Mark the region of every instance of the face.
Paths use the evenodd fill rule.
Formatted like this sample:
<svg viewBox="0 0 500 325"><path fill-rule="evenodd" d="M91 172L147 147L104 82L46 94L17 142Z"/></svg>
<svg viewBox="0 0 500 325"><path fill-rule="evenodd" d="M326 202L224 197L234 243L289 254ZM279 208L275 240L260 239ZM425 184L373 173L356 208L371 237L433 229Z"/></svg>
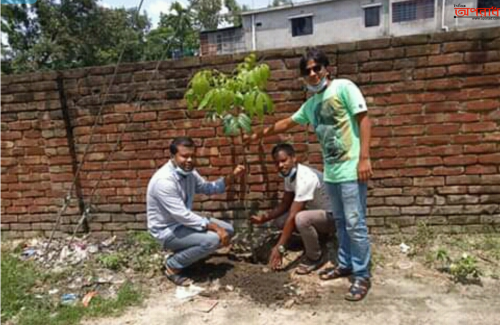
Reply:
<svg viewBox="0 0 500 325"><path fill-rule="evenodd" d="M285 151L280 151L275 155L274 160L277 168L280 173L284 176L288 176L291 171L296 164L296 158L288 155Z"/></svg>
<svg viewBox="0 0 500 325"><path fill-rule="evenodd" d="M306 70L304 76L305 82L312 86L314 86L318 85L323 77L327 76L328 72L327 72L326 68L321 65L317 64L315 60L312 59L307 61Z"/></svg>
<svg viewBox="0 0 500 325"><path fill-rule="evenodd" d="M194 147L187 147L180 145L178 146L177 147L178 151L177 152L174 156L173 158L176 165L185 171L189 172L193 170L194 166Z"/></svg>

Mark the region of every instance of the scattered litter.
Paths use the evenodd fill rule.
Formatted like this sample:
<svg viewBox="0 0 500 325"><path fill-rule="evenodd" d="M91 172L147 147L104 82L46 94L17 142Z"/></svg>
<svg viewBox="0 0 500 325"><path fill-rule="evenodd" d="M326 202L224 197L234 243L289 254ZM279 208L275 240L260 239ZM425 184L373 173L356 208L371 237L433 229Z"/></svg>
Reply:
<svg viewBox="0 0 500 325"><path fill-rule="evenodd" d="M217 279L213 281L210 286L209 291L214 292L215 292L219 291L220 287L221 287L219 279Z"/></svg>
<svg viewBox="0 0 500 325"><path fill-rule="evenodd" d="M99 249L98 245L93 244L95 245L90 245L88 248L88 252L92 254L94 254L98 252L99 250Z"/></svg>
<svg viewBox="0 0 500 325"><path fill-rule="evenodd" d="M270 269L266 267L264 267L263 269L262 267L262 272L265 273L269 273L270 271Z"/></svg>
<svg viewBox="0 0 500 325"><path fill-rule="evenodd" d="M37 252L35 248L30 247L25 249L24 249L21 255L22 259L28 259L35 255Z"/></svg>
<svg viewBox="0 0 500 325"><path fill-rule="evenodd" d="M99 294L98 293L97 291L92 291L88 293L87 293L82 300L82 304L87 308L90 303L91 299L95 296Z"/></svg>
<svg viewBox="0 0 500 325"><path fill-rule="evenodd" d="M230 292L234 291L234 286L230 285L226 285L225 289Z"/></svg>
<svg viewBox="0 0 500 325"><path fill-rule="evenodd" d="M107 247L111 246L115 241L116 240L116 236L114 236L102 242L102 246Z"/></svg>
<svg viewBox="0 0 500 325"><path fill-rule="evenodd" d="M58 293L59 291L59 289L53 289L48 291L49 295L53 295Z"/></svg>
<svg viewBox="0 0 500 325"><path fill-rule="evenodd" d="M289 300L285 302L284 307L288 309L292 307L295 303L295 299L289 299Z"/></svg>
<svg viewBox="0 0 500 325"><path fill-rule="evenodd" d="M412 268L413 264L412 262L408 261L401 261L397 263L399 269L403 270Z"/></svg>
<svg viewBox="0 0 500 325"><path fill-rule="evenodd" d="M399 245L399 246L401 253L406 254L409 252L411 247L407 245L404 242Z"/></svg>
<svg viewBox="0 0 500 325"><path fill-rule="evenodd" d="M63 294L61 298L61 304L66 305L71 305L75 304L78 298L79 297L75 294Z"/></svg>
<svg viewBox="0 0 500 325"><path fill-rule="evenodd" d="M214 307L218 304L218 301L216 300L209 300L203 299L205 300L200 300L195 302L194 309L201 312L208 313L212 311Z"/></svg>
<svg viewBox="0 0 500 325"><path fill-rule="evenodd" d="M178 299L184 299L191 298L199 294L206 289L203 288L192 284L188 287L177 286L175 296Z"/></svg>

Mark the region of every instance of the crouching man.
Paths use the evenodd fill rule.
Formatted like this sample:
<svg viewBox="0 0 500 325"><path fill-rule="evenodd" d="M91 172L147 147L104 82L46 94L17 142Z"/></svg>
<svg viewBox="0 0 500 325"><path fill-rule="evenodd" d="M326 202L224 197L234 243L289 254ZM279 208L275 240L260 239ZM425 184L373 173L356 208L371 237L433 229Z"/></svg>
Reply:
<svg viewBox="0 0 500 325"><path fill-rule="evenodd" d="M331 208L322 173L316 169L297 163L294 148L289 144L279 144L273 148L272 155L280 175L284 180L284 188L285 192L282 201L275 209L265 214L251 217L251 222L255 224L261 224L274 219L274 225L283 230L277 245L272 250L269 263L274 270L282 265L282 255L285 251L285 247L295 229L299 232L305 248L305 257L296 271L297 274L307 274L321 267L327 260L327 252L323 252L319 240L319 234L333 234L335 230L334 221Z"/></svg>
<svg viewBox="0 0 500 325"><path fill-rule="evenodd" d="M220 247L228 245L234 233L232 225L217 219L200 216L192 211L193 200L196 193L200 193L208 195L224 193L227 185L236 177L242 174L246 168L238 165L231 174L212 182L206 181L195 169L195 146L193 140L187 137L179 137L174 139L170 146L171 159L154 174L149 182L147 192L147 216L148 230L161 244L163 248L175 252L165 261L165 276L176 285L189 285L191 281L181 272L190 265L212 253Z"/></svg>

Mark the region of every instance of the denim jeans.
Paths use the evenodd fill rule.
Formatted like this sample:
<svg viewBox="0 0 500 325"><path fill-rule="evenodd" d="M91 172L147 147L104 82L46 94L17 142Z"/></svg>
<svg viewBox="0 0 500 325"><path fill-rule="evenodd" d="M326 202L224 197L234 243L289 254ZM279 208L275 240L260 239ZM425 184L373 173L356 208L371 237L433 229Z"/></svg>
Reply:
<svg viewBox="0 0 500 325"><path fill-rule="evenodd" d="M209 255L219 248L220 244L220 239L216 232L210 231L197 231L191 228L181 225L174 229L173 233L163 239L163 249L173 250L174 254L168 258L166 263L168 267L176 269L182 269ZM225 229L231 238L234 234L234 230L231 224L210 217L210 221Z"/></svg>
<svg viewBox="0 0 500 325"><path fill-rule="evenodd" d="M333 204L333 214L336 226L339 244L338 257L338 267L352 271L355 278L362 278L366 279L370 277L369 265L371 256L370 244L366 222L366 210L367 184L355 181L351 182L335 183L327 183L327 189Z"/></svg>

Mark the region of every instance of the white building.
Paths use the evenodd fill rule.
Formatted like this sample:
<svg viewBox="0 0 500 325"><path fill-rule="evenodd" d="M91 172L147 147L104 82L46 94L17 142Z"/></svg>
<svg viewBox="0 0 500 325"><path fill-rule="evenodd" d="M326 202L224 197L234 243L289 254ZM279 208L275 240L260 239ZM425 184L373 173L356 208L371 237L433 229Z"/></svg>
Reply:
<svg viewBox="0 0 500 325"><path fill-rule="evenodd" d="M395 36L402 36L418 34L500 26L500 17L488 20L473 19L472 14L465 18L455 18L455 6L460 5L469 8L488 8L495 7L500 8L500 0L321 0L317 0L276 7L266 8L243 12L243 30L244 46L239 46L235 52L300 47L341 43Z"/></svg>

